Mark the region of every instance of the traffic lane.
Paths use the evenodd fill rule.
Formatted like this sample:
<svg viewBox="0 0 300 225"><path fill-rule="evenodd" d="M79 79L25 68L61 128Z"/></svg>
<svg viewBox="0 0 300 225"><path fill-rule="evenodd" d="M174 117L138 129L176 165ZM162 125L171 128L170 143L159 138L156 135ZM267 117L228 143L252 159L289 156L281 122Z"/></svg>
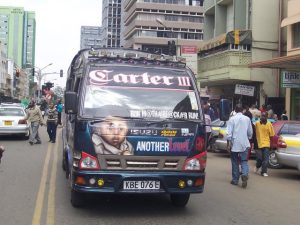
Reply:
<svg viewBox="0 0 300 225"><path fill-rule="evenodd" d="M229 157L221 154L209 153L205 190L203 194L191 195L191 199L186 208L182 209L172 206L167 196L154 196L132 195L105 197L95 196L88 201L88 207L77 209L72 207L70 203L70 190L68 186L68 182L64 179L64 173L59 169L57 181L58 184L56 196L57 202L56 207L56 224L83 224L87 225L112 224L136 225L145 224L189 224L193 225L204 224L272 224L276 225L289 224L299 224L299 218L298 213L300 209L300 203L299 186L300 176L297 171L288 169L278 170L269 170L270 177L262 177L251 171L255 164L255 160L250 160L250 177L247 189L242 189L241 187L233 186L229 183L231 178L231 167ZM282 192L288 188L288 192Z"/></svg>
<svg viewBox="0 0 300 225"><path fill-rule="evenodd" d="M48 141L46 138L46 127L40 127L40 133L43 144L30 146L28 141L15 136L11 137L7 137L1 136L1 145L5 146L6 150L4 153L0 167L0 192L1 190L0 201L0 224L16 225L25 224L31 224L32 216L36 200L37 191L40 183L41 173L43 167L45 155L47 151Z"/></svg>

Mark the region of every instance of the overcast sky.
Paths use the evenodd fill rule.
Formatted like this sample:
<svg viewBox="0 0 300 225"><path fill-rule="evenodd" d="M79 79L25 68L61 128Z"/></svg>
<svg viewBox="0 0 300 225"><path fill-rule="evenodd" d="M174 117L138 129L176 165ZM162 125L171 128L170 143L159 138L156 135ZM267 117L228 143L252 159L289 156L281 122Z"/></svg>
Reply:
<svg viewBox="0 0 300 225"><path fill-rule="evenodd" d="M36 15L36 50L35 54L36 60L35 65L40 68L42 68L50 63L54 64L46 68L43 72L57 72L61 69L63 69L65 74L72 59L80 48L80 30L81 26L101 26L102 16L102 0L0 0L1 6L5 6L24 7L24 11L35 11ZM58 77L60 75L46 75L44 81L54 80L53 83L64 86L65 80Z"/></svg>

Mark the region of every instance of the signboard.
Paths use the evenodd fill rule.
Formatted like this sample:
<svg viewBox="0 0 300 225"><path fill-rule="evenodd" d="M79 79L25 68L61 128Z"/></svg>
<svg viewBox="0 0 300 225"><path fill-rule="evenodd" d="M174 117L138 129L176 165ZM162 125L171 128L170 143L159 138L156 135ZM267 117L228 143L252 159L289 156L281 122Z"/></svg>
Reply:
<svg viewBox="0 0 300 225"><path fill-rule="evenodd" d="M281 87L286 88L300 88L300 72L295 72L283 71L282 74L282 78Z"/></svg>
<svg viewBox="0 0 300 225"><path fill-rule="evenodd" d="M235 94L237 94L249 96L254 96L255 87L254 86L250 86L246 85L236 84L235 87Z"/></svg>
<svg viewBox="0 0 300 225"><path fill-rule="evenodd" d="M197 60L197 46L181 46L181 56L185 58L186 60L186 65L192 70L194 74L197 74L198 67Z"/></svg>

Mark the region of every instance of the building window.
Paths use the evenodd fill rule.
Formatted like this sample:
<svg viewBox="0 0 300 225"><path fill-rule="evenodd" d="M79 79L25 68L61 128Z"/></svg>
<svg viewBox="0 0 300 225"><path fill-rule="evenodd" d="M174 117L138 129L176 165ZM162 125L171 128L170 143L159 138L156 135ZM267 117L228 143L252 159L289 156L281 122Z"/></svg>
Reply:
<svg viewBox="0 0 300 225"><path fill-rule="evenodd" d="M300 46L300 22L293 24L292 27L292 47L295 48L299 48Z"/></svg>

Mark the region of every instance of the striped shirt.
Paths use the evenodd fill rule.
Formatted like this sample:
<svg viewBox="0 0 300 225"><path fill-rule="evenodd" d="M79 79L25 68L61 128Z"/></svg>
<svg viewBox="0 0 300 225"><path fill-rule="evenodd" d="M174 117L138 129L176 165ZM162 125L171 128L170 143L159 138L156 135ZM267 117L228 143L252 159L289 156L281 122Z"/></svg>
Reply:
<svg viewBox="0 0 300 225"><path fill-rule="evenodd" d="M55 108L53 109L49 109L48 111L48 115L47 122L53 122L57 123L57 120L58 116L57 116L58 114Z"/></svg>

